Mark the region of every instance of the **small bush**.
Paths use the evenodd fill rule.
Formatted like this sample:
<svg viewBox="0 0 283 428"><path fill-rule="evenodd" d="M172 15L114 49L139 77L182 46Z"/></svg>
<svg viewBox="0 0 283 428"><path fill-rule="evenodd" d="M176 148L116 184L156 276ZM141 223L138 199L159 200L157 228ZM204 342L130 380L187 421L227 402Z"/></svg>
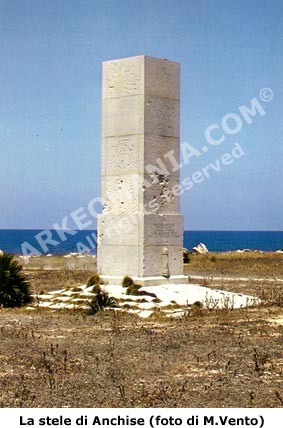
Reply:
<svg viewBox="0 0 283 428"><path fill-rule="evenodd" d="M204 312L204 306L202 302L198 301L195 301L190 307L189 312L189 316L194 317L196 317L203 316Z"/></svg>
<svg viewBox="0 0 283 428"><path fill-rule="evenodd" d="M185 248L183 248L183 262L184 264L188 264L190 260L189 253L189 251Z"/></svg>
<svg viewBox="0 0 283 428"><path fill-rule="evenodd" d="M123 279L122 284L122 286L126 288L131 287L135 285L133 279L131 277L127 276L126 275Z"/></svg>
<svg viewBox="0 0 283 428"><path fill-rule="evenodd" d="M18 262L14 260L14 256L5 252L0 251L0 306L7 307L18 307L23 306L31 302L32 298L29 284L22 272L22 266Z"/></svg>
<svg viewBox="0 0 283 428"><path fill-rule="evenodd" d="M131 285L127 286L126 294L129 295L140 295L139 288L140 290L141 286L142 285L136 284L133 282Z"/></svg>
<svg viewBox="0 0 283 428"><path fill-rule="evenodd" d="M90 315L94 315L98 312L104 310L105 308L109 308L117 306L116 305L116 300L112 297L110 297L108 293L105 291L101 289L99 285L95 285L95 295L92 299L91 301L87 302L89 309L87 313Z"/></svg>
<svg viewBox="0 0 283 428"><path fill-rule="evenodd" d="M143 296L151 296L149 297L157 298L156 294L154 293L149 292L145 290L138 290L138 294L136 295Z"/></svg>
<svg viewBox="0 0 283 428"><path fill-rule="evenodd" d="M71 288L71 291L74 292L81 292L82 290L82 288L78 286L75 286Z"/></svg>
<svg viewBox="0 0 283 428"><path fill-rule="evenodd" d="M101 288L100 285L96 284L98 285L94 285L91 291L93 292L91 293L98 294L101 292Z"/></svg>
<svg viewBox="0 0 283 428"><path fill-rule="evenodd" d="M126 293L127 295L142 296L150 296L156 298L157 296L153 293L148 292L145 290L140 290L140 289L142 286L138 284L135 283L131 277L127 276L125 276L122 282L122 286L126 288L127 288Z"/></svg>
<svg viewBox="0 0 283 428"><path fill-rule="evenodd" d="M87 283L87 287L99 285L103 285L104 283L105 282L101 279L99 274L95 274L91 276L88 279Z"/></svg>
<svg viewBox="0 0 283 428"><path fill-rule="evenodd" d="M141 296L149 296L154 298L158 297L153 293L148 292L145 290L140 290L140 289L142 286L138 284L133 283L133 285L129 286L126 291L127 296L128 295Z"/></svg>

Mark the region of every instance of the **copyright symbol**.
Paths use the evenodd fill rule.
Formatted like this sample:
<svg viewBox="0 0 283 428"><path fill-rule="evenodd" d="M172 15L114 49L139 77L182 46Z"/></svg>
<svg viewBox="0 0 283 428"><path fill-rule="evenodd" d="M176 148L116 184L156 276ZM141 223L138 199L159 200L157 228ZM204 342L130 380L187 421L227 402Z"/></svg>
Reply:
<svg viewBox="0 0 283 428"><path fill-rule="evenodd" d="M272 89L268 88L262 88L260 91L259 95L262 101L267 102L271 101L273 98L273 93Z"/></svg>

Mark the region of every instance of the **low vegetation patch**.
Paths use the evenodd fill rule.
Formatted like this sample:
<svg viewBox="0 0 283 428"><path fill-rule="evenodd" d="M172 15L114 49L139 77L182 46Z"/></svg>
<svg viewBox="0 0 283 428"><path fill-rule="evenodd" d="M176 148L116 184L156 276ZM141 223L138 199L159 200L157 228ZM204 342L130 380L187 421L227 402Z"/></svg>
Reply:
<svg viewBox="0 0 283 428"><path fill-rule="evenodd" d="M101 289L99 285L96 285L93 290L95 294L93 298L89 301L88 300L87 304L89 307L88 312L87 310L88 315L94 315L98 312L103 310L107 308L112 308L116 306L117 304L116 300L112 297L110 297L108 293L105 291Z"/></svg>
<svg viewBox="0 0 283 428"><path fill-rule="evenodd" d="M18 307L23 306L31 302L32 300L29 283L26 278L22 271L22 266L15 260L13 255L1 251L0 254L0 306L5 307Z"/></svg>
<svg viewBox="0 0 283 428"><path fill-rule="evenodd" d="M133 279L131 277L127 276L126 275L123 279L122 284L123 287L126 288L131 287L135 285Z"/></svg>
<svg viewBox="0 0 283 428"><path fill-rule="evenodd" d="M96 273L97 274L94 274L88 278L87 283L87 287L99 285L103 285L104 283L104 282L100 277L100 275Z"/></svg>
<svg viewBox="0 0 283 428"><path fill-rule="evenodd" d="M196 274L209 276L213 275L218 276L222 275L229 276L239 276L244 277L249 276L272 277L283 278L283 253L267 252L251 252L245 252L241 253L237 252L210 253L201 255L199 254L189 254L189 262L184 265L184 274L191 275Z"/></svg>
<svg viewBox="0 0 283 428"><path fill-rule="evenodd" d="M154 293L151 293L145 290L139 290L143 287L140 285L135 283L131 277L127 276L123 278L122 285L122 286L127 288L126 293L127 295L142 296L149 296L154 298L158 298L157 297Z"/></svg>
<svg viewBox="0 0 283 428"><path fill-rule="evenodd" d="M136 284L133 282L132 284L127 286L126 294L129 295L135 295L135 296L139 295L140 290L141 286L142 285Z"/></svg>
<svg viewBox="0 0 283 428"><path fill-rule="evenodd" d="M71 291L74 292L81 292L82 291L82 287L76 286L75 286L71 288Z"/></svg>

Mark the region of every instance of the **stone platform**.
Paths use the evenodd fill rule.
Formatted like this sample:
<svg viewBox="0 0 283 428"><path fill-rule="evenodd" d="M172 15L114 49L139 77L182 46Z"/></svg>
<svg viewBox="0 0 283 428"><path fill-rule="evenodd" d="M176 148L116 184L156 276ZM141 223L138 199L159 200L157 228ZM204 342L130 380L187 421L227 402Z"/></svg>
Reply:
<svg viewBox="0 0 283 428"><path fill-rule="evenodd" d="M182 284L187 284L188 282L188 277L184 275L173 275L168 278L162 277L164 276L141 277L132 277L133 281L137 284L144 286L155 286L162 285L166 284L168 287L171 283L171 285ZM106 283L104 284L117 285L121 285L123 280L124 276L118 276L100 275L101 279Z"/></svg>

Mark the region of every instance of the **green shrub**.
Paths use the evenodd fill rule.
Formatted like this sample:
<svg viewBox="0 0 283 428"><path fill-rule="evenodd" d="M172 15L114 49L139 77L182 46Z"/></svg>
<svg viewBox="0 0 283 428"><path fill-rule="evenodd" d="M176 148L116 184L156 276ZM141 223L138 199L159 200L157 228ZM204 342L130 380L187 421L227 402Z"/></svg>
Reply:
<svg viewBox="0 0 283 428"><path fill-rule="evenodd" d="M95 288L95 294L91 301L88 302L89 309L87 313L90 315L93 315L100 311L104 310L106 308L116 307L116 300L112 297L109 296L107 292L101 289L99 285L95 285L94 290Z"/></svg>
<svg viewBox="0 0 283 428"><path fill-rule="evenodd" d="M89 277L87 283L87 287L99 285L103 285L104 283L105 282L101 279L99 274L93 274L93 275Z"/></svg>
<svg viewBox="0 0 283 428"><path fill-rule="evenodd" d="M19 307L27 304L31 302L32 298L29 284L22 272L22 266L15 260L13 255L1 251L0 254L0 306L7 307Z"/></svg>
<svg viewBox="0 0 283 428"><path fill-rule="evenodd" d="M122 285L123 287L127 288L133 286L134 286L134 282L132 278L128 276L126 276L123 278Z"/></svg>

